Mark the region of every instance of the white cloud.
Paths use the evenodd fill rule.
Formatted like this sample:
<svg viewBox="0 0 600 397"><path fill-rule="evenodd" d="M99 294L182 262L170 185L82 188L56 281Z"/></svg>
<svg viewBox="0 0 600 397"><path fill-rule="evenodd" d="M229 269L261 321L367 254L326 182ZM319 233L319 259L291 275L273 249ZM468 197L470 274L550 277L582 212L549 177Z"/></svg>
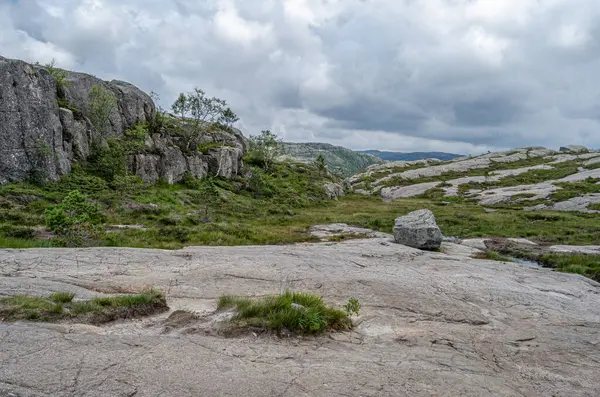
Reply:
<svg viewBox="0 0 600 397"><path fill-rule="evenodd" d="M357 149L437 150L473 153L490 149L533 145L558 146L570 143L600 147L600 97L597 93L600 64L600 3L595 0L580 0L575 8L570 0L431 0L411 1L381 0L170 0L124 0L34 0L0 3L0 55L45 63L55 58L61 66L95 74L101 77L128 80L147 91L158 91L166 108L179 92L199 87L228 101L241 118L240 125L250 135L269 127L289 140L330 142Z"/></svg>

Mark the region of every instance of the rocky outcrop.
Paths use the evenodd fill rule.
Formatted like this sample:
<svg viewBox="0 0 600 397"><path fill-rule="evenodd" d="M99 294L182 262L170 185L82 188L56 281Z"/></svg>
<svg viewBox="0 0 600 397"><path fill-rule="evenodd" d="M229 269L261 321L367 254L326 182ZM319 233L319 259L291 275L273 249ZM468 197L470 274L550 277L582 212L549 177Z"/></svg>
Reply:
<svg viewBox="0 0 600 397"><path fill-rule="evenodd" d="M329 182L324 184L324 187L326 195L331 199L336 199L339 197L343 197L345 194L344 186L338 183L333 183Z"/></svg>
<svg viewBox="0 0 600 397"><path fill-rule="evenodd" d="M443 238L441 231L436 223L434 214L428 208L423 210L415 211L396 219L394 228L393 229L394 239L397 243L414 248L430 250L440 248Z"/></svg>
<svg viewBox="0 0 600 397"><path fill-rule="evenodd" d="M0 183L23 180L31 176L35 171L45 172L48 178L56 179L59 175L70 171L67 152L63 146L63 129L56 100L57 87L54 79L46 70L32 66L24 62L0 57Z"/></svg>
<svg viewBox="0 0 600 397"><path fill-rule="evenodd" d="M559 152L576 154L585 153L589 152L589 149L587 147L579 145L567 145L569 146L561 147Z"/></svg>
<svg viewBox="0 0 600 397"><path fill-rule="evenodd" d="M117 137L123 135L124 131L139 123L149 122L155 117L156 109L152 99L138 88L126 82L115 80L108 82L84 73L69 72L64 85L58 87L54 78L45 68L20 61L0 57L0 182L22 181L38 174L45 179L56 180L62 175L69 173L74 163L87 160L90 155L93 127L89 116L89 95L91 88L99 84L115 96L117 104L109 116L106 137ZM242 157L247 149L247 142L240 130L230 129L214 132L203 139L208 142L217 142L222 146L205 153L185 154L176 138L165 132L149 136L142 150L127 157L130 172L140 176L145 182L157 182L160 178L170 183L179 182L187 171L197 178L203 178L210 174L228 178L238 175L242 167ZM59 103L67 108L59 107Z"/></svg>
<svg viewBox="0 0 600 397"><path fill-rule="evenodd" d="M231 132L222 131L206 138L217 142L222 146L210 150L206 153L185 154L179 147L175 138L167 134L153 134L146 141L142 152L128 156L128 167L131 172L141 177L145 182L152 183L163 180L170 184L181 181L186 172L199 180L209 175L219 176L229 179L239 175L243 166L242 159L246 143L238 129Z"/></svg>

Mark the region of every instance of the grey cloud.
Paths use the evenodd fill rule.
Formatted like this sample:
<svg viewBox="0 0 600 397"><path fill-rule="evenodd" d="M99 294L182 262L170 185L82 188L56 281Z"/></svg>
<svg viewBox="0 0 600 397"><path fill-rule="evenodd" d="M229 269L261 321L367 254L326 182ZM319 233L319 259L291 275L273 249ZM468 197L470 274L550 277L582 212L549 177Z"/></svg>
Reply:
<svg viewBox="0 0 600 397"><path fill-rule="evenodd" d="M82 22L81 15L90 9L92 2L84 0L33 0L0 5L0 41L3 55L31 60L54 53L72 61L70 67L106 77L131 81L147 91L158 91L166 108L179 91L187 91L196 86L227 100L241 118L240 124L251 134L268 127L296 140L322 140L355 148L389 148L415 150L452 148L457 151L472 152L527 145L560 146L571 142L600 147L600 101L597 88L600 83L600 3L594 0L581 0L575 8L570 1L505 0L506 10L486 11L481 0L445 1L348 0L344 2L310 0L303 3L312 6L289 13L291 1L283 0L145 1L143 8L135 0L106 0ZM235 21L223 31L219 30L219 21Z"/></svg>

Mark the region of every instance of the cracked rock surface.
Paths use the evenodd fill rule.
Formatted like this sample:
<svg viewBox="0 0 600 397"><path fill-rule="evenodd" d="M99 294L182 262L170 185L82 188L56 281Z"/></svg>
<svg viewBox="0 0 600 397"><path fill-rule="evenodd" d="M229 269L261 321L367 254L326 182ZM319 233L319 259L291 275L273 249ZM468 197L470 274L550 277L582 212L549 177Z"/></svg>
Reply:
<svg viewBox="0 0 600 397"><path fill-rule="evenodd" d="M43 295L55 291L73 291L79 299L151 285L166 290L172 312L141 320L117 322L100 327L72 324L0 323L0 396L325 396L598 396L600 360L600 285L582 277L508 263L471 259L469 248L443 242L441 253L424 252L377 238L336 243L257 247L197 247L176 251L113 248L0 250L0 295L31 294ZM352 296L363 303L354 331L317 337L284 337L248 334L226 338L213 330L223 313L213 313L220 294L261 296L287 289L309 291L322 295L329 304L342 305ZM195 315L175 311L186 309Z"/></svg>

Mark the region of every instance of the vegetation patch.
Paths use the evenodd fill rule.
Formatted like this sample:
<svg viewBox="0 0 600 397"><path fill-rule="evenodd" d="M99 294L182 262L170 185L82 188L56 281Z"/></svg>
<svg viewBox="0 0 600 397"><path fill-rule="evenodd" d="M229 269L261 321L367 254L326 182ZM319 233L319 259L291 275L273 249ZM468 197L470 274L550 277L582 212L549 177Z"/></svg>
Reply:
<svg viewBox="0 0 600 397"><path fill-rule="evenodd" d="M502 255L497 252L493 251L482 251L484 252L477 253L472 256L475 259L480 259L497 261L504 262L512 262L512 261L509 257Z"/></svg>
<svg viewBox="0 0 600 397"><path fill-rule="evenodd" d="M535 262L542 266L551 268L561 272L573 273L583 275L596 281L600 282L600 255L594 254L568 253L556 253L547 251L544 247L525 245L507 241L498 240L489 243L489 249L500 254Z"/></svg>
<svg viewBox="0 0 600 397"><path fill-rule="evenodd" d="M589 178L584 181L580 182L573 182L555 183L555 185L561 188L550 197L556 201L564 201L568 200L572 198L583 196L589 194L596 193L600 193L600 179L594 178Z"/></svg>
<svg viewBox="0 0 600 397"><path fill-rule="evenodd" d="M349 302L345 311L327 306L319 296L306 293L294 292L287 292L280 295L254 299L229 296L222 296L218 303L218 309L227 309L232 308L236 311L231 321L234 328L247 328L265 330L273 330L279 335L285 330L292 333L309 334L319 334L330 331L340 331L352 329L352 322L349 316L352 313L356 314L361 306L355 299Z"/></svg>
<svg viewBox="0 0 600 397"><path fill-rule="evenodd" d="M91 324L101 324L120 319L134 318L162 312L168 309L165 299L162 294L155 290L147 290L138 294L74 301L74 294L66 292L57 292L46 298L30 296L16 296L5 298L0 298L0 321L15 321L22 320L52 322L73 322Z"/></svg>
<svg viewBox="0 0 600 397"><path fill-rule="evenodd" d="M588 210L600 211L600 203L593 203L588 206Z"/></svg>

